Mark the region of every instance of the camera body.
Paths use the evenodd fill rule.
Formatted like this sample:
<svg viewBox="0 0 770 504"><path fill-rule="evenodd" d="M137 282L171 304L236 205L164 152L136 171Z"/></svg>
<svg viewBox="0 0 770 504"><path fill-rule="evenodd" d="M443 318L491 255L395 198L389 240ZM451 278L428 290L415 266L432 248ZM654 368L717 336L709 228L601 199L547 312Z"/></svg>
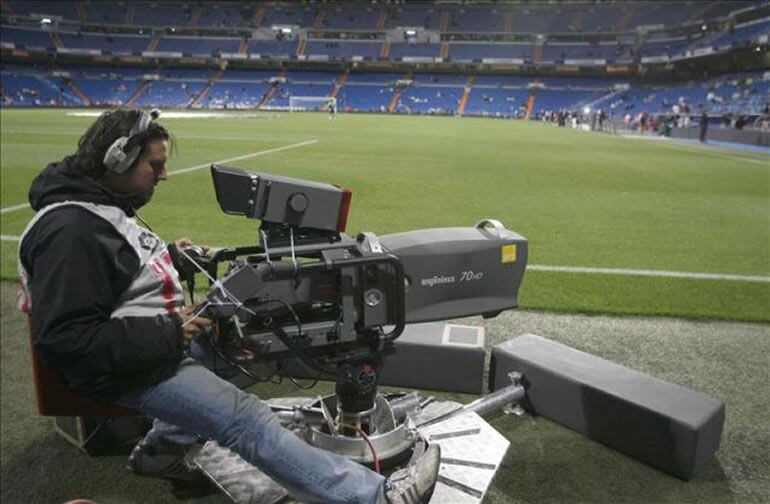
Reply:
<svg viewBox="0 0 770 504"><path fill-rule="evenodd" d="M381 236L363 232L354 238L344 233L352 192L336 186L212 165L212 174L218 202L224 212L261 220L259 245L219 250L211 259L207 270L217 279L207 294L207 315L218 321L219 345L248 351L251 362L280 363L297 357L320 375L334 375L347 364L379 359L390 352L406 324L480 315L490 317L517 306L518 291L527 264L528 240L492 220L481 221L472 227L418 230ZM220 263L229 265L221 278L216 278Z"/></svg>

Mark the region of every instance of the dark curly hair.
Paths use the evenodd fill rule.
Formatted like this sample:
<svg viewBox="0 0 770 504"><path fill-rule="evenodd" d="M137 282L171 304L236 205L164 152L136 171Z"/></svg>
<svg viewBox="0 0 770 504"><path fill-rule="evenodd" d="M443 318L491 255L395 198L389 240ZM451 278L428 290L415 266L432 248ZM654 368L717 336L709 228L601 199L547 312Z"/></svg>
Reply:
<svg viewBox="0 0 770 504"><path fill-rule="evenodd" d="M97 119L80 139L78 143L78 148L73 157L74 165L81 174L90 178L97 179L104 175L107 169L103 162L105 153L115 140L123 136L127 136L140 117L140 111L135 109L131 110L119 109L105 112ZM158 140L166 140L170 142L173 150L173 139L169 131L163 126L155 122L151 122L147 130L131 138L124 150L129 151L138 145L142 146L137 161L143 155L151 142Z"/></svg>

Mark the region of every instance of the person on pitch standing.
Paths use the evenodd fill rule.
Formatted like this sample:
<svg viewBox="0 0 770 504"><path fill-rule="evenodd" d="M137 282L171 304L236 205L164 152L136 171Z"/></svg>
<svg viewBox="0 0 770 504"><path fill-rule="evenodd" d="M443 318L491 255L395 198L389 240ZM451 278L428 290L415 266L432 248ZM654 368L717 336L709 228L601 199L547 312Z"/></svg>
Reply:
<svg viewBox="0 0 770 504"><path fill-rule="evenodd" d="M701 143L705 143L707 135L709 118L707 113L705 109L704 109L701 115L700 122L700 130L699 139Z"/></svg>
<svg viewBox="0 0 770 504"><path fill-rule="evenodd" d="M103 113L80 139L75 153L47 166L32 183L29 193L30 205L37 212L22 235L19 254L21 289L19 306L31 316L34 349L72 391L102 403L123 405L156 419L152 428L131 454L128 467L137 474L182 480L194 472L184 461L185 450L202 439L211 439L235 452L273 478L303 502L346 503L427 502L436 483L439 461L438 445L432 445L418 463L386 478L341 456L312 447L282 427L270 408L254 395L245 393L185 354L196 346L195 338L213 323L196 314L196 306L186 306L177 271L179 248L192 243L183 239L169 246L140 219L136 211L151 201L157 184L168 179L167 162L172 140L168 130L156 121L159 111L116 110Z"/></svg>

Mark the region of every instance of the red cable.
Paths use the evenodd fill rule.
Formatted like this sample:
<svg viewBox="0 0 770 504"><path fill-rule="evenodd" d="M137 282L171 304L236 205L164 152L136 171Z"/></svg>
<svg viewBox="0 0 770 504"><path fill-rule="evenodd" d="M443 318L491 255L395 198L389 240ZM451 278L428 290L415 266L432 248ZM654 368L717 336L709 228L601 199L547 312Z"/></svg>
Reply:
<svg viewBox="0 0 770 504"><path fill-rule="evenodd" d="M349 424L345 424L339 423L337 426L354 430L362 437L369 447L371 451L374 461L375 466L375 470L378 474L381 473L380 462L376 454L375 449L368 436L360 427L353 425Z"/></svg>

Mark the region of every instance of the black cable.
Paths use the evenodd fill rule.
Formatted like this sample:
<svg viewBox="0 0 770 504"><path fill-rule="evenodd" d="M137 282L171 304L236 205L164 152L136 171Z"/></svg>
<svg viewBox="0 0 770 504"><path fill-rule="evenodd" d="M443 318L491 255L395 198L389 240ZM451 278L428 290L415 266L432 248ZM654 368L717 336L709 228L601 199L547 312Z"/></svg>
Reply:
<svg viewBox="0 0 770 504"><path fill-rule="evenodd" d="M309 372L314 374L313 381L309 386L304 386L297 382L296 378L287 370L287 373L291 382L297 387L304 390L314 387L322 374L337 378L337 373L323 368L324 367L315 361L315 366L311 366L305 359L309 357L305 355L299 350L291 339L281 327L275 326L272 329L273 333L281 340L294 355L302 366ZM294 320L299 335L302 334L301 322L296 312L293 307L281 299L271 299L260 302L260 304L268 304L272 302L277 302L284 306L291 315Z"/></svg>
<svg viewBox="0 0 770 504"><path fill-rule="evenodd" d="M308 372L315 373L310 384L305 386L299 383L296 378L291 373L287 366L285 370L291 383L301 390L309 390L315 387L319 380L320 372L309 367L304 361L305 356L301 354L301 351L296 348L291 340L282 328L275 328L281 331L282 335L274 330L274 334L279 337ZM296 312L293 307L281 299L267 300L266 303L273 301L281 303L291 314L297 328L297 336L302 334L301 322Z"/></svg>
<svg viewBox="0 0 770 504"><path fill-rule="evenodd" d="M137 219L149 230L154 233L154 231L150 225L146 222L136 210L131 207Z"/></svg>
<svg viewBox="0 0 770 504"><path fill-rule="evenodd" d="M223 360L227 364L253 380L253 383L248 386L251 386L257 383L269 382L276 384L280 384L280 380L276 382L272 380L273 375L275 375L275 371L272 372L270 376L266 378L257 375L245 368L240 364L230 359L222 350L218 344L214 341L212 336L209 341L210 345L215 352L215 357L217 356Z"/></svg>

